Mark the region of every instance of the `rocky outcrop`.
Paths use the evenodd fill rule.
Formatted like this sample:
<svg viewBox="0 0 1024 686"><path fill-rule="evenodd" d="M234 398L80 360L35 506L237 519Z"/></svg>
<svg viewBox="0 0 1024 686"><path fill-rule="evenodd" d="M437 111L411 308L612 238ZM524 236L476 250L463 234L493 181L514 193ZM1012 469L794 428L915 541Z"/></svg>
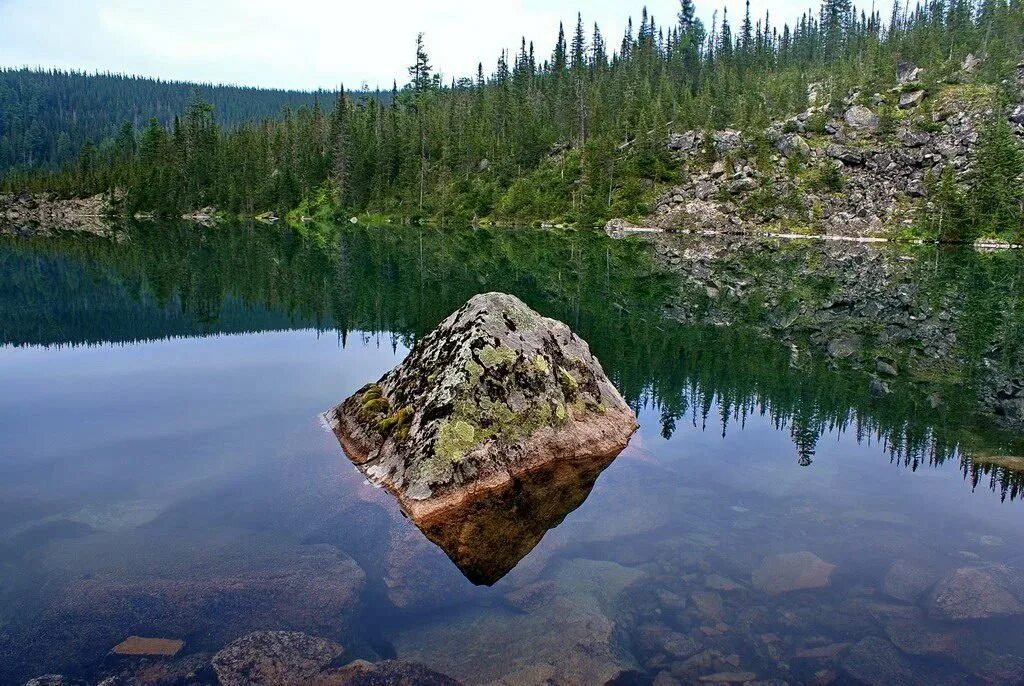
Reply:
<svg viewBox="0 0 1024 686"><path fill-rule="evenodd" d="M113 231L102 219L110 212L109 199L101 195L84 198L61 198L51 193L33 194L27 192L13 195L0 195L0 233L21 236L48 235L61 231L73 231L103 235L112 235Z"/></svg>
<svg viewBox="0 0 1024 686"><path fill-rule="evenodd" d="M913 223L929 192L929 179L936 179L946 167L952 167L961 179L970 172L980 127L991 112L984 90L972 90L973 86L947 86L932 93L919 86L905 85L884 96L874 96L872 105L850 104L840 117L828 119L825 107L808 110L759 132L720 131L711 133L692 131L671 134L665 144L681 169L684 182L666 190L655 202L643 226L663 229L726 233L776 232L849 236L891 236ZM1024 104L1006 114L1016 123L1016 133L1024 139ZM908 74L920 71L910 65Z"/></svg>
<svg viewBox="0 0 1024 686"><path fill-rule="evenodd" d="M614 457L622 450L637 427L635 415L610 382L587 345L564 324L541 316L512 295L490 293L476 296L416 344L405 361L374 384L370 384L325 415L349 457L371 481L385 487L396 496L405 512L422 528L428 528L484 490L499 489L524 474L555 462Z"/></svg>

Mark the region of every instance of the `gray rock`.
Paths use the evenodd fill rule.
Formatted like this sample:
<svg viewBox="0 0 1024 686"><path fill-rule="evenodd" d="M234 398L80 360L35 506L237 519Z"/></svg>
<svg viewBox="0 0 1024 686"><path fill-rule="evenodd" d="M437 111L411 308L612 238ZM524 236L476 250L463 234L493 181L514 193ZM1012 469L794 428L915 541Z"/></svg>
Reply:
<svg viewBox="0 0 1024 686"><path fill-rule="evenodd" d="M836 359L846 359L854 355L860 350L862 343L858 337L848 336L844 336L829 341L827 345L827 351L830 356Z"/></svg>
<svg viewBox="0 0 1024 686"><path fill-rule="evenodd" d="M971 620L1024 614L1024 604L1011 592L1006 569L966 567L955 570L937 582L924 603L931 618L944 620Z"/></svg>
<svg viewBox="0 0 1024 686"><path fill-rule="evenodd" d="M738 131L730 129L725 129L714 133L713 137L716 149L719 154L723 154L741 147L743 142L742 138L742 134Z"/></svg>
<svg viewBox="0 0 1024 686"><path fill-rule="evenodd" d="M777 145L778 150L787 158L793 158L804 159L810 156L811 149L806 140L798 134L793 133L784 135L779 141Z"/></svg>
<svg viewBox="0 0 1024 686"><path fill-rule="evenodd" d="M847 110L844 117L846 123L851 129L865 131L873 131L877 129L880 123L879 117L870 109L861 105L855 105Z"/></svg>
<svg viewBox="0 0 1024 686"><path fill-rule="evenodd" d="M898 105L900 109L909 109L918 107L923 102L927 92L923 90L915 90L901 93Z"/></svg>
<svg viewBox="0 0 1024 686"><path fill-rule="evenodd" d="M739 194L749 192L757 189L760 185L757 180L752 177L743 177L732 181L729 185L729 189L732 194Z"/></svg>
<svg viewBox="0 0 1024 686"><path fill-rule="evenodd" d="M898 376L899 372L894 361L885 359L878 359L876 362L876 372L881 375L892 377Z"/></svg>
<svg viewBox="0 0 1024 686"><path fill-rule="evenodd" d="M86 682L76 679L71 678L58 674L48 674L33 678L26 682L24 686L85 686Z"/></svg>
<svg viewBox="0 0 1024 686"><path fill-rule="evenodd" d="M334 642L298 632L262 631L243 636L219 651L213 658L213 666L221 686L287 686L307 683L345 651Z"/></svg>
<svg viewBox="0 0 1024 686"><path fill-rule="evenodd" d="M909 129L900 134L900 139L903 145L908 148L918 148L927 145L931 140L931 135L925 132Z"/></svg>
<svg viewBox="0 0 1024 686"><path fill-rule="evenodd" d="M636 416L609 380L587 344L562 323L541 316L512 295L489 293L475 296L428 335L419 340L405 360L376 383L367 386L325 415L349 457L372 482L389 489L414 521L443 516L444 509L457 505L463 493L486 480L491 489L511 482L520 475L550 462L619 454L637 427Z"/></svg>
<svg viewBox="0 0 1024 686"><path fill-rule="evenodd" d="M670 135L667 143L667 147L670 151L679 152L688 152L696 148L699 144L701 140L701 134L695 131L688 131L681 133L674 133Z"/></svg>
<svg viewBox="0 0 1024 686"><path fill-rule="evenodd" d="M915 65L908 62L902 61L897 64L897 80L899 84L903 85L911 83L917 80L924 71Z"/></svg>
<svg viewBox="0 0 1024 686"><path fill-rule="evenodd" d="M879 379L875 378L869 384L869 394L874 398L881 398L889 395L891 391L887 384Z"/></svg>
<svg viewBox="0 0 1024 686"><path fill-rule="evenodd" d="M848 165L862 165L865 161L864 155L860 152L843 146L833 144L826 147L826 154L832 158L840 161Z"/></svg>
<svg viewBox="0 0 1024 686"><path fill-rule="evenodd" d="M896 561L891 565L882 582L882 591L891 597L909 603L916 603L923 593L933 585L939 576L934 570L920 563L901 559Z"/></svg>
<svg viewBox="0 0 1024 686"><path fill-rule="evenodd" d="M962 71L969 74L976 72L983 62L983 60L971 53L965 57L961 67Z"/></svg>
<svg viewBox="0 0 1024 686"><path fill-rule="evenodd" d="M1024 103L1021 103L1014 108L1011 113L1009 118L1013 123L1020 124L1024 124Z"/></svg>

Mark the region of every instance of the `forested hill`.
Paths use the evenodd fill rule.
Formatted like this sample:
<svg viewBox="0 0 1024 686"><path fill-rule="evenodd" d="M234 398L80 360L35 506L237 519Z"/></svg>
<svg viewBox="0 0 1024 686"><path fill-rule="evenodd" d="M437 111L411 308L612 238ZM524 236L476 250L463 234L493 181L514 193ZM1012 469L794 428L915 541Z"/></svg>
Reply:
<svg viewBox="0 0 1024 686"><path fill-rule="evenodd" d="M998 225L1024 241L1024 149L1024 69L1016 69L1024 52L1024 0L928 0L912 8L897 1L890 16L858 10L851 0L826 0L790 25L746 12L737 22L723 10L708 27L699 20L693 0L681 0L678 14L659 24L645 10L620 38L606 35L579 15L574 26L561 27L551 52L524 39L516 53L501 52L491 72L481 63L474 78L443 79L433 67L422 34L410 54L409 82L387 99L338 97L331 107L300 107L275 118L228 128L218 125L224 104L192 102L173 127L155 120L119 129L116 142L99 150L89 146L55 174L6 174L2 187L21 196L44 191L68 198L106 193L123 213L175 217L205 207L207 214L255 216L267 211L328 220L367 214L444 223L477 220L566 223L593 227L615 217L644 222L665 191L684 207L695 199L729 219L760 213L782 231L814 229L827 216L868 213L864 197L886 196L876 207L921 204L942 174L945 200L936 225L947 226L946 217L994 217L974 234ZM899 230L905 217L880 213ZM835 195L849 198L846 207L828 203ZM686 225L707 226L699 216Z"/></svg>
<svg viewBox="0 0 1024 686"><path fill-rule="evenodd" d="M55 168L70 161L87 141L97 145L114 138L126 121L141 129L152 117L168 126L196 97L214 105L218 123L230 129L242 123L278 116L284 107L311 106L317 98L327 106L335 101L336 93L277 90L171 81L122 75L23 69L0 69L0 176L9 169Z"/></svg>

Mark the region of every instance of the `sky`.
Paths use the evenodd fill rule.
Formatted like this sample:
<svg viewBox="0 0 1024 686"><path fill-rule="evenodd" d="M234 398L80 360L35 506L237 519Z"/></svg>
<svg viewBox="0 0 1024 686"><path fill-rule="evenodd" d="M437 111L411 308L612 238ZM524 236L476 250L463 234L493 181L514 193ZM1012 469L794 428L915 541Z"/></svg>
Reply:
<svg viewBox="0 0 1024 686"><path fill-rule="evenodd" d="M588 30L596 20L610 46L618 46L628 17L639 18L644 0L375 0L205 0L0 0L0 67L53 67L135 74L170 79L295 89L380 87L388 89L396 78L400 85L407 80L406 67L412 60L416 33L423 31L432 64L447 78L473 75L480 60L490 74L502 49L517 50L522 35L535 42L538 56L549 56L561 20L569 33L581 8ZM752 13L761 17L770 6L774 21L795 19L818 0L751 0ZM727 5L735 27L741 19L745 0L696 0L698 12L709 26L713 9ZM661 26L675 19L679 0L650 0L645 4Z"/></svg>

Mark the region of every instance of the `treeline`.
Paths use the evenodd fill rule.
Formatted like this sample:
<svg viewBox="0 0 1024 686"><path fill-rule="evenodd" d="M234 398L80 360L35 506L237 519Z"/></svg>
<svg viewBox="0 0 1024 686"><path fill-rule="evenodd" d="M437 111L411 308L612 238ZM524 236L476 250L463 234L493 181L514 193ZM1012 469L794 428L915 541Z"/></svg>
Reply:
<svg viewBox="0 0 1024 686"><path fill-rule="evenodd" d="M77 71L17 69L0 69L0 173L11 169L59 168L72 160L86 142L98 147L114 138L125 122L130 122L136 130L142 128L152 118L169 127L176 116L184 112L193 98L197 97L215 106L218 124L230 130L241 124L276 116L286 107L312 106L316 98L331 104L337 95L333 91L307 92L179 82L115 74L89 74Z"/></svg>
<svg viewBox="0 0 1024 686"><path fill-rule="evenodd" d="M935 83L955 75L968 52L985 56L976 80L997 85L1024 49L1024 17L1021 0L935 0L906 12L898 2L889 17L857 10L849 0L825 0L816 14L806 13L795 25L775 25L771 16L743 16L737 27L724 11L707 27L696 17L692 0L682 0L679 16L660 24L645 12L620 39L606 38L598 26L588 27L580 16L573 30L560 29L553 52L542 54L524 39L517 54L501 54L494 70L479 66L476 76L443 83L433 69L421 37L406 85L386 98L342 96L329 114L323 104L287 109L281 117L224 130L208 103L196 102L168 127L158 119L140 129L130 122L107 150L88 148L58 175L9 177L6 185L81 194L117 189L127 211L155 211L168 216L210 204L230 213L297 210L304 214L375 213L446 221L488 217L515 220L553 219L589 224L608 217L641 214L653 188L678 173L662 145L667 130L738 128L754 132L808 107L808 85L814 82L837 116L853 87L866 99L893 86L898 62L905 60L926 68L926 79Z"/></svg>

